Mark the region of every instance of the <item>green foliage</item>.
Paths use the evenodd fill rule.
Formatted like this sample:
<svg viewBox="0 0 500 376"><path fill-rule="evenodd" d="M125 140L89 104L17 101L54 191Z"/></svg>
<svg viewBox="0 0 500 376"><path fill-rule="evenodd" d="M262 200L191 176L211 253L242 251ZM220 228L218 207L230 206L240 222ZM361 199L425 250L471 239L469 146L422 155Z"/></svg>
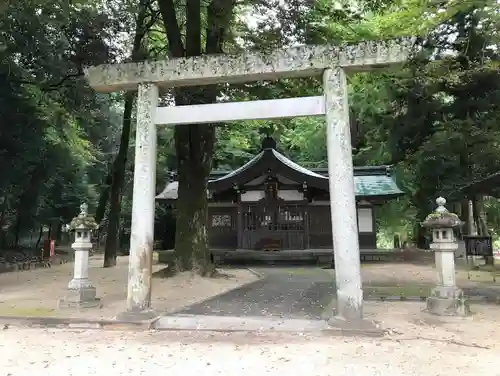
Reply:
<svg viewBox="0 0 500 376"><path fill-rule="evenodd" d="M408 35L420 35L418 52L407 66L397 72L357 74L349 77L351 115L356 165L392 164L396 181L408 195L381 207L377 218L383 245L397 232L404 240L417 235L413 229L434 209L434 199L439 195L446 197L464 185L500 169L500 79L498 61L500 14L497 2L492 0L433 2L418 0L384 0L351 2L343 1L268 0L259 2L243 1L238 3L230 25L222 50L229 54L245 50L266 51L299 43L341 43ZM122 95L96 95L81 77L82 65L128 60L130 39L134 30L139 2L122 0L103 5L83 0L70 2L22 0L3 2L0 8L0 110L3 116L0 128L0 161L3 173L0 185L0 243L16 243L23 235L43 224L59 227L73 218L81 201L87 201L94 210L106 174L117 151L122 110ZM237 122L217 128L213 164L215 168L232 169L246 162L258 152L263 134L271 134L279 140L278 148L304 167L327 166L325 122L320 118L299 118L290 120ZM315 78L293 79L221 87L221 97L230 101L321 95L321 81ZM161 20L153 18L158 12L158 1L149 5L148 26L142 54L162 59L173 51ZM169 172L177 168L174 132L170 129L159 130L158 156L158 190L162 189ZM488 198L483 203L490 231L495 234L500 223L498 200ZM127 166L122 206L123 216L129 219L131 204L131 166ZM182 39L186 33L186 1L173 3ZM202 4L200 43L206 43L207 4ZM166 93L165 100L172 101L172 93Z"/></svg>
<svg viewBox="0 0 500 376"><path fill-rule="evenodd" d="M316 1L312 7L299 12L296 2L289 4L273 4L274 16L260 21L254 29L246 30L244 45L248 48L264 50L285 45L293 40L309 43L334 43L353 42L365 39L383 39L406 35L420 35L420 50L408 66L398 72L358 74L349 78L352 129L356 136L355 165L393 164L395 178L407 194L404 198L388 203L379 211L378 222L381 237L388 239L396 232L405 239L419 235L413 230L433 209L435 196L450 195L472 180L500 170L499 137L499 76L497 63L499 12L497 1L428 2L416 0L394 2L362 3L356 8L340 2ZM260 147L256 131L261 127L279 137L279 146L290 157L306 166L326 166L326 155L324 122L320 119L310 118L271 122L250 122L224 131L224 141L217 144L216 155L225 155L224 160L236 162L231 167L237 167L246 153L252 154ZM274 84L248 85L242 89L239 98L275 98L297 96L318 95L319 81L313 80L283 80ZM290 17L297 17L303 16L293 31L267 27L269 22L279 25L292 23ZM488 217L498 224L498 214L492 209L498 207L496 200L488 200L485 205ZM228 140L237 140L237 154ZM250 137L241 139L241 134Z"/></svg>
<svg viewBox="0 0 500 376"><path fill-rule="evenodd" d="M0 54L0 110L3 115L0 130L0 160L4 177L0 183L0 247L25 243L22 237L43 225L52 227L53 234L57 234L62 224L70 221L82 201L95 202L97 193L95 187L102 179L109 153L114 146L113 136L116 131L117 123L110 98L98 96L90 90L81 77L82 64L106 62L110 57L106 41L112 30L103 27L107 20L100 10L81 1L72 3L21 1L5 9L0 22L0 30L5 48Z"/></svg>

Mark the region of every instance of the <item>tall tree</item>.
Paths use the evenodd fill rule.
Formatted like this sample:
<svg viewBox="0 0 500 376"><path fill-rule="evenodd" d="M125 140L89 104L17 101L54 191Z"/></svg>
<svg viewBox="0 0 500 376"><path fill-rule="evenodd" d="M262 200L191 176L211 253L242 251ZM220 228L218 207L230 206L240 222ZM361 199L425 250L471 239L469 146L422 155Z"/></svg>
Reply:
<svg viewBox="0 0 500 376"><path fill-rule="evenodd" d="M2 246L13 246L26 245L26 239L43 224L53 228L52 235L56 235L62 223L71 219L81 201L94 201L94 184L101 179L99 166L102 156L109 146L109 137L115 129L111 99L97 96L88 87L82 78L82 65L107 62L114 53L109 44L113 31L108 15L97 6L91 5L83 1L71 4L54 1L45 2L27 1L11 2L4 8L0 22L0 38L4 48L0 52L1 109L4 121L0 127L0 160L4 165L0 194L2 200L0 239Z"/></svg>
<svg viewBox="0 0 500 376"><path fill-rule="evenodd" d="M127 92L124 97L122 128L119 150L111 167L111 171L106 178L108 185L111 180L110 185L104 187L99 200L98 215L98 220L101 220L103 215L107 197L109 196L109 211L107 225L107 233L104 258L104 267L111 267L116 265L117 252L120 245L120 224L122 193L125 181L125 177L132 121L132 113L135 95L133 92ZM156 23L156 15L151 10L151 4L153 0L140 0L137 6L134 37L130 54L130 61L134 62L144 60L146 57L145 38L151 26Z"/></svg>
<svg viewBox="0 0 500 376"><path fill-rule="evenodd" d="M179 195L177 203L177 218L175 251L176 265L179 270L192 270L201 275L211 274L214 270L209 257L206 228L207 212L207 182L212 165L213 149L216 124L194 124L175 127L175 142L178 165ZM217 54L222 53L236 4L235 0L212 0L203 8L200 0L186 0L184 10L177 9L173 0L158 0L158 3L167 37L168 43L169 55L174 58L199 56L205 54ZM216 85L200 88L183 88L175 90L175 104L179 106L193 104L214 103L221 91Z"/></svg>

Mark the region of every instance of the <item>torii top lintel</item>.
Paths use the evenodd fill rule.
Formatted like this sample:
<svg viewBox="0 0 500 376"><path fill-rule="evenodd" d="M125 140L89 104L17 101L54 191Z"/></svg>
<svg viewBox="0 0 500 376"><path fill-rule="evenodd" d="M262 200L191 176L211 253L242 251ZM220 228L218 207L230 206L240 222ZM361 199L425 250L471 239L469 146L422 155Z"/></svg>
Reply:
<svg viewBox="0 0 500 376"><path fill-rule="evenodd" d="M320 75L325 69L340 67L347 71L363 71L381 67L385 68L405 62L411 54L415 41L412 36L384 41L370 41L339 46L331 45L307 45L273 51L267 54L250 52L235 56L223 54L155 61L94 66L85 68L85 74L91 86L98 92L111 92L123 90L136 90L140 83L153 83L166 88L173 87L207 85L224 82L237 83L264 80L271 80L287 77L302 77Z"/></svg>

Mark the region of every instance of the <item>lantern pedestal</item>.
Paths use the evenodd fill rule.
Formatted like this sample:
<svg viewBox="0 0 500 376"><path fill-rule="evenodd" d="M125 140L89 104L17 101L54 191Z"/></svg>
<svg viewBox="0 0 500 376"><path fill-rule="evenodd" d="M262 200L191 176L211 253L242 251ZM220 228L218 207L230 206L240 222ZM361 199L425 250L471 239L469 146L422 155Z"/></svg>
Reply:
<svg viewBox="0 0 500 376"><path fill-rule="evenodd" d="M63 299L59 300L59 308L63 309L66 308L74 308L78 309L102 307L101 300L97 296L96 288L92 284L88 278L88 258L89 250L75 250L75 259L74 278L69 283L67 292Z"/></svg>
<svg viewBox="0 0 500 376"><path fill-rule="evenodd" d="M445 316L466 316L470 315L470 308L462 290L456 287L450 287L438 286L432 290L431 295L427 298L426 303L428 312L436 315Z"/></svg>
<svg viewBox="0 0 500 376"><path fill-rule="evenodd" d="M96 297L96 288L92 286L87 286L71 289L69 288L64 298L59 301L59 309L78 309L95 308L99 308L103 306L99 298Z"/></svg>
<svg viewBox="0 0 500 376"><path fill-rule="evenodd" d="M74 271L73 279L68 283L68 290L64 298L59 301L59 308L74 308L78 309L102 307L100 299L96 297L96 289L91 283L88 277L88 267L89 253L92 248L91 237L91 232L95 227L95 223L93 218L88 216L86 210L86 206L82 205L82 211L79 216L74 218L71 224L72 229L75 231L75 242L70 246L75 250Z"/></svg>
<svg viewBox="0 0 500 376"><path fill-rule="evenodd" d="M438 272L438 277L439 281L437 286L431 291L431 295L426 300L428 312L437 315L466 316L470 314L469 306L462 290L456 286L455 271L455 252L458 247L456 243L432 243L431 247L435 252L436 267Z"/></svg>
<svg viewBox="0 0 500 376"><path fill-rule="evenodd" d="M461 222L455 214L451 213L444 207L446 200L440 197L436 200L438 207L435 212L430 214L422 224L423 226L432 230L433 243L429 246L435 253L435 263L438 275L438 284L431 292L430 296L426 299L426 307L428 312L436 315L447 316L466 316L470 314L470 308L462 290L456 286L455 267L455 253L458 248L458 243L454 233L454 229L460 226Z"/></svg>

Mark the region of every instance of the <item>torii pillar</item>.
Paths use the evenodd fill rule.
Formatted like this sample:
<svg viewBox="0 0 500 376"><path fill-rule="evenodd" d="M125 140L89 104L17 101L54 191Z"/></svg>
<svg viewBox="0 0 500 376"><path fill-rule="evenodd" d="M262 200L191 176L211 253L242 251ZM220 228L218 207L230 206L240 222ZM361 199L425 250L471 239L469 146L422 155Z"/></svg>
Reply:
<svg viewBox="0 0 500 376"><path fill-rule="evenodd" d="M302 46L284 50L277 50L268 54L246 53L238 56L220 55L165 60L161 61L104 65L87 68L85 73L91 86L102 93L123 90L138 90L137 118L131 236L127 306L128 317L147 318L154 316L151 306L151 287L156 159L156 124L167 124L158 109L158 87L167 87L199 86L226 83L238 83L294 77L302 77L323 75L324 95L321 99L324 106L318 111L306 110L314 114L326 116L332 230L336 271L336 307L331 323L347 323L363 321L363 295L360 271L360 254L358 236L346 76L348 72L365 71L399 65L409 58L415 38L403 38L398 40L365 42L353 45L336 46L332 45ZM260 103L261 108L269 110L269 104Z"/></svg>

